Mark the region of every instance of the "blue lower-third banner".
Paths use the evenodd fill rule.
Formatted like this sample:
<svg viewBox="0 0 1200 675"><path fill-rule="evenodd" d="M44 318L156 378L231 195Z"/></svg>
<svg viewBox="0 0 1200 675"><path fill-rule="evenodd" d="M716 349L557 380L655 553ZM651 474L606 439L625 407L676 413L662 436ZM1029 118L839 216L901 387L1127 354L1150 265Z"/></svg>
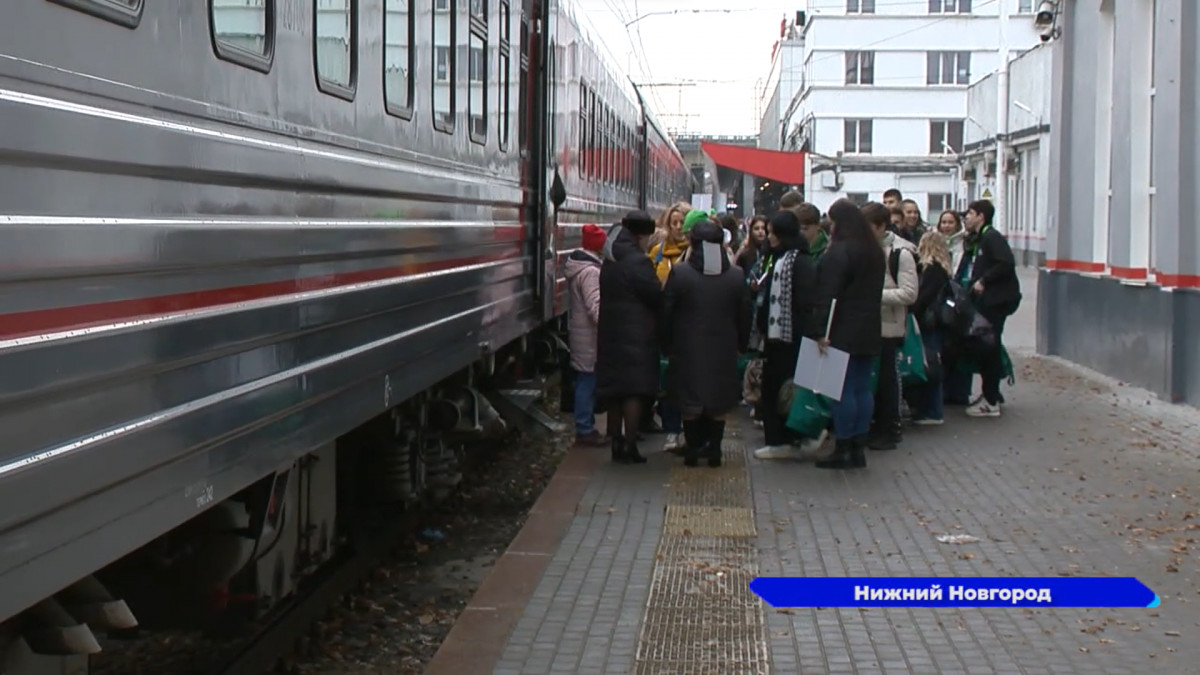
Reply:
<svg viewBox="0 0 1200 675"><path fill-rule="evenodd" d="M968 577L962 578L908 577L856 578L851 577L761 577L750 582L750 589L771 606L779 608L818 607L1085 607L1095 608L1158 607L1160 600L1156 593L1133 577L1052 577L1000 578Z"/></svg>

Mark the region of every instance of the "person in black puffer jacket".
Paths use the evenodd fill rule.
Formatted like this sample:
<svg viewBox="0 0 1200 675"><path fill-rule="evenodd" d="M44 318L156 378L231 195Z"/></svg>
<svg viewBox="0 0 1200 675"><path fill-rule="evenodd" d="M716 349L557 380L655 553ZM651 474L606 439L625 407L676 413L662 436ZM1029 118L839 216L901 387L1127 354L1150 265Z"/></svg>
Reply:
<svg viewBox="0 0 1200 675"><path fill-rule="evenodd" d="M643 412L644 401L656 398L659 391L659 351L657 318L662 306L662 288L646 250L647 243L655 228L655 221L644 211L632 211L609 231L603 254L604 260L600 274L600 308L596 364L597 398L604 402L608 412L607 423L612 445L612 460L623 463L642 463L646 461L637 448L637 437Z"/></svg>

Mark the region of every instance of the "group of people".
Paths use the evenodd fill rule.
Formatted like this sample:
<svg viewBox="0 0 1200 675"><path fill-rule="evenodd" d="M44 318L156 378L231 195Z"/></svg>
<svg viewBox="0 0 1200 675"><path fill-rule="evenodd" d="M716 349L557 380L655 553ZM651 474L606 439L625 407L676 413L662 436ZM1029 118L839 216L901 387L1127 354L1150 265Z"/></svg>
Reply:
<svg viewBox="0 0 1200 675"><path fill-rule="evenodd" d="M964 404L972 417L997 417L1001 410L1000 382L1005 375L1002 341L1004 323L1022 300L1012 251L1003 235L991 227L995 208L986 200L971 202L964 216L950 210L942 214L936 228L928 228L896 190L889 190L882 203L835 202L825 216L795 192L784 196L778 214L753 217L743 233L735 220L676 203L656 220L643 211L632 211L606 232L593 224L584 227L582 248L571 253L566 264L570 302L568 318L577 442L611 446L613 462L645 463L637 444L643 433L662 430L667 435L664 449L683 455L686 465L721 465L726 419L745 400L754 400L754 416L763 428L765 444L754 455L763 460L818 455L818 468L864 468L867 449L894 449L902 439L903 407L916 424L941 424L945 402ZM806 436L789 426L789 394L804 338L812 339L822 353L835 348L849 355L842 393L827 401L828 417L821 432ZM925 379L916 387L901 385L901 349L913 343L918 335ZM982 377L982 397L969 401L974 371ZM595 428L595 410L607 413L607 438ZM830 432L834 439L832 451L821 451ZM652 423L655 406L662 422L661 430Z"/></svg>

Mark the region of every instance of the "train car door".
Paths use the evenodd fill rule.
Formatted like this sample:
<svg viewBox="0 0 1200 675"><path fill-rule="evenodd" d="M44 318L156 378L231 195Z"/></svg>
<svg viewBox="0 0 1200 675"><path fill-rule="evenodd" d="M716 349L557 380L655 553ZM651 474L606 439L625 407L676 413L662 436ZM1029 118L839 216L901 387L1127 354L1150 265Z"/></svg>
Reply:
<svg viewBox="0 0 1200 675"><path fill-rule="evenodd" d="M521 0L520 49L520 102L521 118L518 142L520 146L523 164L524 187L523 220L535 263L535 292L543 322L553 317L556 279L555 205L550 197L555 174L549 170L554 145L548 122L552 114L551 72L554 60L551 45L552 21L545 10L550 0Z"/></svg>

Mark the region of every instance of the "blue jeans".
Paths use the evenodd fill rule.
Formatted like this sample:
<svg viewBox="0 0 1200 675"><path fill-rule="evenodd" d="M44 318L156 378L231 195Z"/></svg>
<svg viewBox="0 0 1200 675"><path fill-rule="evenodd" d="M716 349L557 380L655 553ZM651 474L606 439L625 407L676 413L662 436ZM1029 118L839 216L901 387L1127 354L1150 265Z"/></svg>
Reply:
<svg viewBox="0 0 1200 675"><path fill-rule="evenodd" d="M659 399L658 406L658 410L664 433L669 434L678 434L682 433L682 414L677 405L667 398Z"/></svg>
<svg viewBox="0 0 1200 675"><path fill-rule="evenodd" d="M921 410L917 411L919 418L938 420L944 419L944 400L943 381L947 375L943 366L942 377L932 382L923 385L924 390L921 394L921 399L924 404ZM941 329L931 329L922 333L924 347L927 354L936 354L940 357L943 350L944 336Z"/></svg>
<svg viewBox="0 0 1200 675"><path fill-rule="evenodd" d="M595 431L595 399L596 377L595 372L576 372L575 379L574 415L576 435L581 436L589 435Z"/></svg>
<svg viewBox="0 0 1200 675"><path fill-rule="evenodd" d="M874 394L870 386L870 379L873 357L851 355L848 362L841 400L831 402L831 417L833 421L835 437L839 440L845 440L865 435L869 433L874 410Z"/></svg>

